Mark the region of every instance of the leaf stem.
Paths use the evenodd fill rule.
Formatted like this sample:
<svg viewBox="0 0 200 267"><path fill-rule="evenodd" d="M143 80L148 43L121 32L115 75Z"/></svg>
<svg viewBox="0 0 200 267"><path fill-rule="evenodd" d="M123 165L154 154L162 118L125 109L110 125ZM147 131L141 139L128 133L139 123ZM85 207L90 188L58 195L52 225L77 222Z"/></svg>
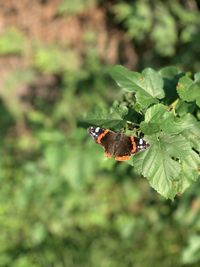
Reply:
<svg viewBox="0 0 200 267"><path fill-rule="evenodd" d="M179 98L178 98L168 106L168 111L173 110L175 114L175 110L177 103L178 105L179 99Z"/></svg>
<svg viewBox="0 0 200 267"><path fill-rule="evenodd" d="M136 125L134 126L139 127L140 125L141 124L130 122L132 121L127 121L127 124Z"/></svg>

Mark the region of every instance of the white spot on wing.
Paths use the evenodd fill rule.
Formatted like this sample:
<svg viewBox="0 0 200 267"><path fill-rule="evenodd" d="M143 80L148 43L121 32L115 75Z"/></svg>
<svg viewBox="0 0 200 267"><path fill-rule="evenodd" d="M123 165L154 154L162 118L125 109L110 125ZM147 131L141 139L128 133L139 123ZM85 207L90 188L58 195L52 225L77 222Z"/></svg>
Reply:
<svg viewBox="0 0 200 267"><path fill-rule="evenodd" d="M139 140L139 144L142 145L143 143L143 139L140 138Z"/></svg>

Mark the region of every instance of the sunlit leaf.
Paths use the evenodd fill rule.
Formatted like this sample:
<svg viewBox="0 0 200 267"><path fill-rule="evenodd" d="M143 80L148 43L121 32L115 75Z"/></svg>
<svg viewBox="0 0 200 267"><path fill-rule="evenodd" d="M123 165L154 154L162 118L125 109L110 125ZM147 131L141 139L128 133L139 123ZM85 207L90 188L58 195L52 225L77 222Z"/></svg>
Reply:
<svg viewBox="0 0 200 267"><path fill-rule="evenodd" d="M195 151L191 150L188 153L187 151L187 156L183 159L182 160L181 165L182 171L181 169L180 175L178 189L179 193L183 193L190 185L198 179L200 172L199 173L200 163L200 158L198 154Z"/></svg>
<svg viewBox="0 0 200 267"><path fill-rule="evenodd" d="M121 66L116 66L111 69L111 74L112 78L116 81L119 86L124 89L131 92L135 92L137 101L142 108L147 108L150 104L157 103L158 99L162 99L165 95L163 89L163 81L160 75L154 70L150 68L145 69L141 74L137 72L132 72Z"/></svg>
<svg viewBox="0 0 200 267"><path fill-rule="evenodd" d="M99 126L107 128L116 129L120 129L126 124L126 120L124 119L128 112L128 109L124 106L120 106L116 108L111 108L110 110L100 109L96 109L95 112L92 113L87 115L87 117L81 120L80 123L81 124L83 125L83 123L86 127L91 126Z"/></svg>
<svg viewBox="0 0 200 267"><path fill-rule="evenodd" d="M191 264L197 262L200 258L200 236L198 235L191 235L189 239L189 243L187 247L184 250L182 255L182 259L183 263L187 264Z"/></svg>
<svg viewBox="0 0 200 267"><path fill-rule="evenodd" d="M162 104L156 104L148 109L145 114L145 121L143 121L140 125L142 131L147 135L162 131L166 133L177 134L181 132L182 130L177 123L174 116L172 112L168 111L168 108Z"/></svg>
<svg viewBox="0 0 200 267"><path fill-rule="evenodd" d="M181 161L185 159L192 150L190 144L184 137L180 135L174 136L174 137L166 134L162 134L157 136L148 137L148 142L150 143L150 147L145 151L135 155L133 158L132 164L136 170L149 180L151 186L162 195L167 198L173 199L178 192L181 178L184 182L184 179L189 180L183 176L179 176L181 172ZM194 160L191 156L191 164L194 164L196 169L196 157Z"/></svg>

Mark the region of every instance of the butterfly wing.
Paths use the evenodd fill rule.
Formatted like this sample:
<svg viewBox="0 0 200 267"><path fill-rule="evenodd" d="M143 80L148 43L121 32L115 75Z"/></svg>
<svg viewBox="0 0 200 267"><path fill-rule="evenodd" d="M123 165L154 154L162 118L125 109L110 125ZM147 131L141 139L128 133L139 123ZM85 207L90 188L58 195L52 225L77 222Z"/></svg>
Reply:
<svg viewBox="0 0 200 267"><path fill-rule="evenodd" d="M113 155L114 155L115 147L116 133L109 130L104 136L100 139L99 144L103 146L107 156L110 157Z"/></svg>
<svg viewBox="0 0 200 267"><path fill-rule="evenodd" d="M106 129L99 127L94 127L92 126L88 128L89 135L90 134L91 135L95 142L99 144L104 147L105 152L107 157L112 157L112 156L114 153L115 141L116 133L108 129Z"/></svg>
<svg viewBox="0 0 200 267"><path fill-rule="evenodd" d="M116 144L115 149L114 156L115 154L115 160L122 161L130 159L131 154L135 152L136 148L136 145L134 141L134 137L130 137L123 134L121 134L120 139Z"/></svg>

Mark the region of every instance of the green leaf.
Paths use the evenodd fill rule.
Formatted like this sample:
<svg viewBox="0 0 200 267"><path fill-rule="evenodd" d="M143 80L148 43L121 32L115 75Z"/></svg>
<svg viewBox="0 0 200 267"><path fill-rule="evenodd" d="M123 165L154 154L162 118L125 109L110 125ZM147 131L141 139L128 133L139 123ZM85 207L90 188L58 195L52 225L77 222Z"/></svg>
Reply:
<svg viewBox="0 0 200 267"><path fill-rule="evenodd" d="M168 103L172 103L176 98L177 100L178 94L177 96L176 86L180 77L184 75L183 74L177 67L173 66L170 66L162 68L159 72L162 77L164 81L164 90L166 95L167 101Z"/></svg>
<svg viewBox="0 0 200 267"><path fill-rule="evenodd" d="M101 109L99 108L95 110L95 112L88 114L87 117L79 121L79 125L82 125L87 127L90 126L99 126L107 128L115 129L116 130L120 129L126 124L126 120L124 119L128 112L128 110L126 106L121 105L118 107L112 108L109 110Z"/></svg>
<svg viewBox="0 0 200 267"><path fill-rule="evenodd" d="M195 73L194 77L195 81L200 81L200 72L196 73Z"/></svg>
<svg viewBox="0 0 200 267"><path fill-rule="evenodd" d="M120 87L130 92L135 92L136 94L136 99L142 108L145 108L154 103L158 103L158 99L162 99L165 95L163 89L163 81L160 75L154 70L150 68L145 69L141 74L137 72L132 72L127 69L123 67L118 65L118 66L113 67L110 72L112 77L117 83Z"/></svg>
<svg viewBox="0 0 200 267"><path fill-rule="evenodd" d="M181 78L180 79L177 86L177 91L181 99L182 99L189 102L194 101L195 101L198 106L200 107L200 83L199 74L196 74L195 79L194 81L188 77L185 76Z"/></svg>
<svg viewBox="0 0 200 267"><path fill-rule="evenodd" d="M200 258L200 236L198 235L191 235L189 239L189 244L185 249L183 252L182 259L183 263L187 264L191 264L197 262Z"/></svg>
<svg viewBox="0 0 200 267"><path fill-rule="evenodd" d="M199 176L200 158L198 154L195 151L191 150L189 151L191 152L187 152L187 156L182 160L182 169L181 171L179 180L180 180L178 188L179 193L183 193L193 182L197 180Z"/></svg>
<svg viewBox="0 0 200 267"><path fill-rule="evenodd" d="M163 133L159 136L149 136L146 140L150 143L150 147L145 151L137 154L133 157L132 164L136 170L149 180L151 186L163 196L167 198L173 199L175 195L179 192L180 184L180 178L182 183L186 178L183 176L180 177L181 169L181 160L187 159L188 153L192 154L190 144L183 136L179 135L175 136L171 136ZM196 158L194 163L196 165Z"/></svg>
<svg viewBox="0 0 200 267"><path fill-rule="evenodd" d="M187 157L189 152L192 152L191 146L189 142L181 135L174 135L176 136L170 135L164 135L164 138L162 138L163 144L163 148L165 145L165 150L169 156L183 160L184 159Z"/></svg>
<svg viewBox="0 0 200 267"><path fill-rule="evenodd" d="M158 104L151 107L146 111L145 116L145 121L143 121L140 125L142 132L148 135L159 132L162 130L166 133L176 134L182 131L182 128L180 129L175 121L175 118L172 112L170 112L166 109L169 107L162 105L164 104Z"/></svg>
<svg viewBox="0 0 200 267"><path fill-rule="evenodd" d="M144 121L140 123L140 127L143 133L149 135L163 131L164 132L170 134L180 134L180 133L189 141L190 141L192 147L199 151L200 151L200 122L197 121L194 116L190 114L186 114L186 115L180 118L175 117L173 113L168 111L167 112L167 107L161 104L157 104L149 108L146 112L145 117L145 121Z"/></svg>
<svg viewBox="0 0 200 267"><path fill-rule="evenodd" d="M188 113L192 113L192 114L194 113L196 108L194 104L191 101L190 103L188 102L183 101L185 100L179 99L177 105L176 103L175 111L177 114L178 115L181 117L185 116Z"/></svg>
<svg viewBox="0 0 200 267"><path fill-rule="evenodd" d="M163 80L159 74L159 73L154 70L150 68L146 68L142 73L142 88L152 96L158 98L158 99L162 99L165 95L163 89Z"/></svg>
<svg viewBox="0 0 200 267"><path fill-rule="evenodd" d="M172 80L170 79L173 79L180 74L180 70L175 66L168 66L166 67L165 67L161 69L160 69L159 73L163 76L162 77Z"/></svg>
<svg viewBox="0 0 200 267"><path fill-rule="evenodd" d="M181 134L189 141L190 141L192 147L197 150L200 151L200 122L198 122L194 116L190 114L188 114L178 120L178 123L181 130L182 128Z"/></svg>

